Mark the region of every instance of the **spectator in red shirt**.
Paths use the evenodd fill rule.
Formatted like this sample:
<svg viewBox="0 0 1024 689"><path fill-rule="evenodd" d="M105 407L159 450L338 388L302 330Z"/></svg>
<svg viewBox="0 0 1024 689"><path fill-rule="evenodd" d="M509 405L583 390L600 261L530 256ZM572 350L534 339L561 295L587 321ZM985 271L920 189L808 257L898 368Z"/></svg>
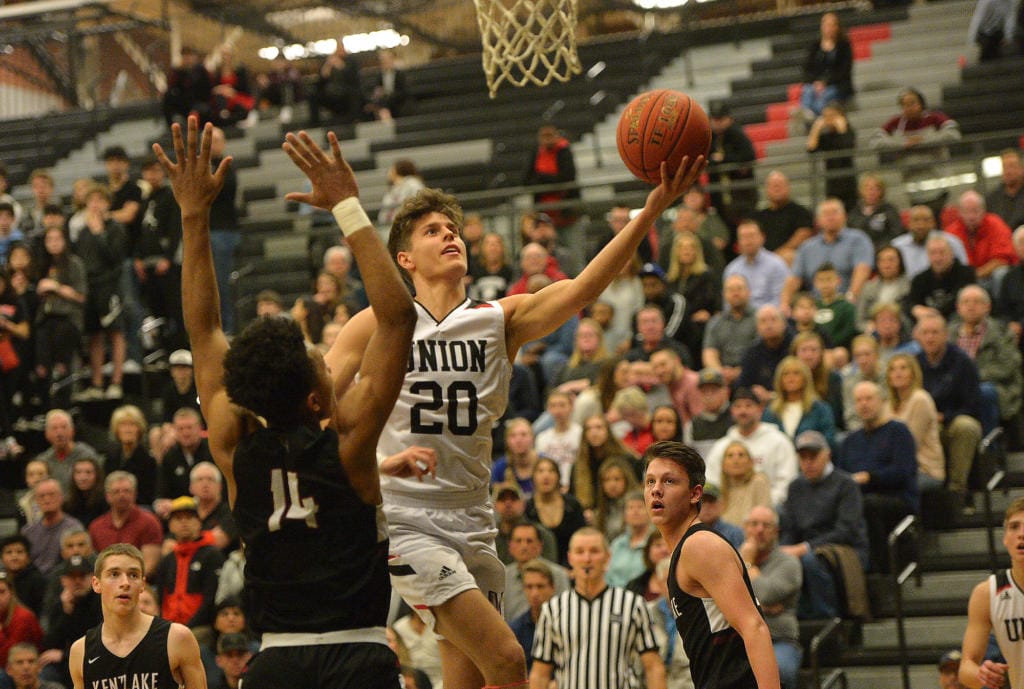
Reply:
<svg viewBox="0 0 1024 689"><path fill-rule="evenodd" d="M961 239L967 251L969 263L975 270L978 282L992 294L998 294L1002 279L1010 267L1018 263L1018 258L1013 246L1011 229L998 215L987 211L984 197L976 191L969 190L961 194L958 205L960 218L943 229Z"/></svg>
<svg viewBox="0 0 1024 689"><path fill-rule="evenodd" d="M639 456L654 442L651 426L651 416L646 396L640 388L635 386L630 386L619 391L615 396L612 403L612 411L628 424L629 428L622 440L623 444Z"/></svg>
<svg viewBox="0 0 1024 689"><path fill-rule="evenodd" d="M29 642L38 648L42 640L42 631L35 614L19 602L13 588L12 583L6 572L0 572L0 667L6 666L8 653L13 645L23 642Z"/></svg>
<svg viewBox="0 0 1024 689"><path fill-rule="evenodd" d="M520 267L522 274L520 278L508 288L507 295L524 294L528 292L527 285L530 277L541 274L545 275L553 281L567 279L567 275L560 269L557 261L540 243L532 242L525 245L520 252Z"/></svg>
<svg viewBox="0 0 1024 689"><path fill-rule="evenodd" d="M185 625L193 629L214 624L215 598L224 557L215 544L213 534L209 531L203 531L196 500L190 496L182 496L172 501L170 510L169 527L177 542L172 551L163 557L156 574L160 594L162 618Z"/></svg>
<svg viewBox="0 0 1024 689"><path fill-rule="evenodd" d="M163 529L158 519L150 512L141 509L136 505L137 489L137 480L135 476L125 471L118 470L111 473L105 481L105 492L110 511L95 519L89 526L89 534L92 539L95 550L100 551L115 543L129 543L139 548L143 553L147 574L155 571L160 559L163 539Z"/></svg>

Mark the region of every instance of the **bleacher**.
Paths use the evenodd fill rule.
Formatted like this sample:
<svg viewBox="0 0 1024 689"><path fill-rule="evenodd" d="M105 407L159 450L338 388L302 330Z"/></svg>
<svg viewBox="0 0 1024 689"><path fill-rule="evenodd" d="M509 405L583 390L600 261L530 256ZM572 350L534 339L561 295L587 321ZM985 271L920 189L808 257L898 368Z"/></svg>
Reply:
<svg viewBox="0 0 1024 689"><path fill-rule="evenodd" d="M496 99L488 99L478 57L452 59L408 70L414 104L409 114L392 122L333 127L357 175L366 207L372 216L386 187L385 170L398 157L414 159L428 184L461 194L517 188L540 123L551 119L573 140L585 210L606 208L613 198L637 198L647 187L631 179L614 152L614 127L624 103L648 88L679 88L703 102L729 100L735 117L758 144L760 172L776 167L795 177L794 194L803 204L811 201L802 131L791 119L805 51L817 32L818 14L789 19L771 18L746 25L742 38L733 27L599 40L580 46L584 74L543 89L502 89ZM897 111L896 94L904 85L915 85L936 106L958 120L965 135L1016 129L1019 134L985 142L986 152L1017 144L1024 115L1024 58L960 67L954 46L961 46L969 2L954 1L840 14L856 47L854 78L858 91L850 116L863 143L871 130ZM288 301L309 290L317 243L335 237L337 232L283 200L283 193L300 189L303 179L279 148L285 127L268 120L249 130L232 132L229 146L239 171L243 242L239 253L235 300L242 318L252 316L254 293L271 286ZM937 656L962 641L968 591L988 573L987 525L999 527L1006 503L1024 494L1024 454L1009 455L1007 478L993 496L993 522L981 513L922 528L920 546L921 587L913 577L901 586L912 686L934 686ZM0 158L9 165L13 184L23 185L31 168L53 166L59 189L67 189L74 177L102 175L98 152L115 140L138 159L147 154L150 141L164 136L150 104L5 122ZM848 686L859 689L894 687L899 683L900 652L897 643L894 594L886 577L872 577L873 622L843 624L841 638L820 655L821 669L843 668ZM861 170L877 165L877 155L862 150L856 157ZM485 210L503 202L486 198L466 205ZM824 627L809 623L804 630L806 642ZM323 128L311 132L317 139L325 136ZM996 561L1006 566L1005 552Z"/></svg>

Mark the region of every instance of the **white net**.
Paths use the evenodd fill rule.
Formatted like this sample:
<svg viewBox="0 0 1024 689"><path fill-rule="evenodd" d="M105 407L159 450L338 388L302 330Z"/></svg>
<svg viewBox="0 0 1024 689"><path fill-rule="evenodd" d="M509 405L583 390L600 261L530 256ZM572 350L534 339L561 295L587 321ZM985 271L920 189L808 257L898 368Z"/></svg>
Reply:
<svg viewBox="0 0 1024 689"><path fill-rule="evenodd" d="M566 81L574 74L581 73L581 65L577 53L576 38L577 12L578 0L474 0L482 38L483 54L483 66L491 98L495 97L500 84L506 82L518 88L530 83L543 87L553 80Z"/></svg>

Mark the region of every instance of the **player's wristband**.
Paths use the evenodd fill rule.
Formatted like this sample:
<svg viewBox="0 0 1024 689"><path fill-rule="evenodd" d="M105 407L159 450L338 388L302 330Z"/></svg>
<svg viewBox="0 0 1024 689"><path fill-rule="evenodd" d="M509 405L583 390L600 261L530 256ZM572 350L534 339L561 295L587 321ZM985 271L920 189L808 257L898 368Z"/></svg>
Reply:
<svg viewBox="0 0 1024 689"><path fill-rule="evenodd" d="M341 201L333 207L332 212L344 236L349 237L354 233L373 224L363 209L357 197L350 197Z"/></svg>

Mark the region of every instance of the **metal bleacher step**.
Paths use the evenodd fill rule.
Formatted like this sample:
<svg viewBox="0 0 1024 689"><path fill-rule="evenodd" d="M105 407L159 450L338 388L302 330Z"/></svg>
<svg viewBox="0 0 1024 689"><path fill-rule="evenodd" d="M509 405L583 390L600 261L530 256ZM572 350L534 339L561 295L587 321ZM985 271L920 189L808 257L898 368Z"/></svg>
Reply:
<svg viewBox="0 0 1024 689"><path fill-rule="evenodd" d="M846 684L847 689L897 689L902 687L902 678L899 666L877 666L875 667L859 667L845 668ZM934 663L924 665L915 665L910 668L911 687L924 689L936 685L936 678L937 674Z"/></svg>
<svg viewBox="0 0 1024 689"><path fill-rule="evenodd" d="M964 614L956 615L925 617L911 617L905 619L905 629L906 637L914 646L949 647L958 646L962 640L967 620L965 605ZM860 647L865 650L891 650L898 647L897 623L893 618L869 623L863 624L863 642Z"/></svg>

